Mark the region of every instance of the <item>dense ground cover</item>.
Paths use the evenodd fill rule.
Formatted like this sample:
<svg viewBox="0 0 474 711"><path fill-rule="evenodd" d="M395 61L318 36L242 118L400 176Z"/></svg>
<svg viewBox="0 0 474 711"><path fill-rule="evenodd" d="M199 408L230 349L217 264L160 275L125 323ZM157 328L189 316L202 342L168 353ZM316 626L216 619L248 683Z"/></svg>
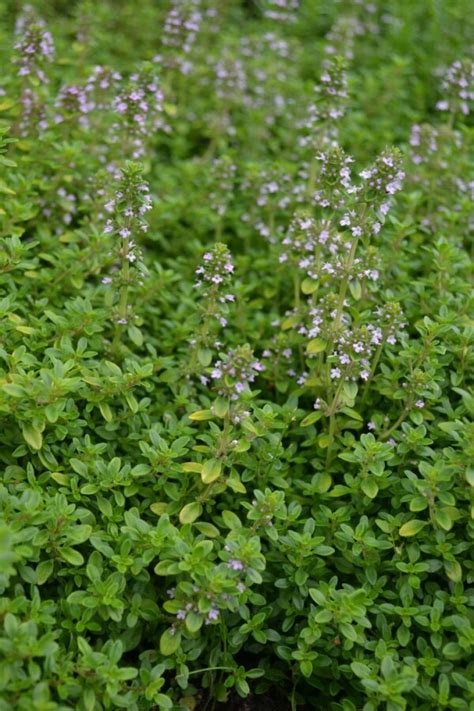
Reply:
<svg viewBox="0 0 474 711"><path fill-rule="evenodd" d="M474 437L472 381L472 114L474 94L470 5L466 0L247 0L115 0L19 3L0 0L2 76L0 80L0 462L0 710L211 709L226 701L228 709L465 710L474 709L472 511Z"/></svg>

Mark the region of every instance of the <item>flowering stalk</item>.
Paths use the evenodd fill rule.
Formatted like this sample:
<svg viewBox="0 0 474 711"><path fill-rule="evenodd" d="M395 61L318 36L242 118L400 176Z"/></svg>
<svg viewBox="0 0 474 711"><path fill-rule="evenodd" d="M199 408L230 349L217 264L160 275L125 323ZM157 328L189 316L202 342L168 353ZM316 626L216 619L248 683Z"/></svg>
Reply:
<svg viewBox="0 0 474 711"><path fill-rule="evenodd" d="M19 16L15 29L16 39L14 49L13 63L18 66L18 75L21 85L20 103L22 108L20 121L18 127L19 135L26 136L34 130L41 131L45 130L48 124L43 93L45 88L48 84L48 77L46 71L47 65L53 61L55 51L54 42L51 34L47 29L45 22L37 16L31 6L26 6L24 13Z"/></svg>
<svg viewBox="0 0 474 711"><path fill-rule="evenodd" d="M200 314L200 323L191 341L192 353L190 364L190 371L195 372L198 362L203 366L208 366L212 358L212 348L218 348L222 345L217 339L216 331L219 327L224 328L227 324L229 305L235 301L235 297L229 290L234 270L232 256L226 245L218 242L212 248L203 255L203 260L196 270L196 281L194 285L200 296L199 310ZM207 382L207 378L203 375L201 379Z"/></svg>
<svg viewBox="0 0 474 711"><path fill-rule="evenodd" d="M118 347L121 337L122 327L129 324L133 318L130 311L129 296L129 288L138 276L138 283L142 284L146 269L143 263L141 252L136 243L135 239L139 233L147 231L148 225L143 216L152 208L148 185L143 179L143 167L139 164L127 162L121 172L121 177L113 198L106 203L105 210L112 215L106 222L104 233L112 235L120 240L118 255L119 263L116 267L114 273L119 286L119 296L116 311L114 340L113 345L115 351ZM112 276L103 278L103 284L109 284L114 280Z"/></svg>

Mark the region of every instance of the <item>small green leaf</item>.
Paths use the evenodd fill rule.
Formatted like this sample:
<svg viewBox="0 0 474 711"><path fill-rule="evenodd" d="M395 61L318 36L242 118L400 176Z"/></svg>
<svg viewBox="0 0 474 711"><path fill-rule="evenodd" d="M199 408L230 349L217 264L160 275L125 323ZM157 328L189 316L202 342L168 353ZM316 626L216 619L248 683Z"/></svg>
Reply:
<svg viewBox="0 0 474 711"><path fill-rule="evenodd" d="M155 566L154 571L156 575L163 576L174 574L179 570L179 566L175 561L167 560L162 560Z"/></svg>
<svg viewBox="0 0 474 711"><path fill-rule="evenodd" d="M182 524L191 524L201 515L202 511L202 505L197 502L193 502L184 506L181 510L179 515L179 519Z"/></svg>
<svg viewBox="0 0 474 711"><path fill-rule="evenodd" d="M31 424L25 424L22 429L23 435L25 440L29 446L33 449L38 450L42 448L42 443L43 443L41 431L38 428Z"/></svg>
<svg viewBox="0 0 474 711"><path fill-rule="evenodd" d="M201 473L203 467L203 463L193 462L186 462L181 465L182 467L182 471L186 472L187 473Z"/></svg>
<svg viewBox="0 0 474 711"><path fill-rule="evenodd" d="M12 383L4 383L1 387L4 392L13 397L17 398L21 398L26 396L26 392L23 387Z"/></svg>
<svg viewBox="0 0 474 711"><path fill-rule="evenodd" d="M225 526L231 530L238 529L242 528L242 524L238 516L234 513L228 510L224 510L221 515Z"/></svg>
<svg viewBox="0 0 474 711"><path fill-rule="evenodd" d="M445 561L445 569L446 573L450 580L456 583L461 582L462 578L462 567L458 562L454 560L455 561Z"/></svg>
<svg viewBox="0 0 474 711"><path fill-rule="evenodd" d="M318 439L318 446L323 449L327 448L332 443L334 439L331 435L327 434L321 434Z"/></svg>
<svg viewBox="0 0 474 711"><path fill-rule="evenodd" d="M68 486L70 484L70 480L68 476L67 475L60 472L52 472L50 475L53 480L62 485Z"/></svg>
<svg viewBox="0 0 474 711"><path fill-rule="evenodd" d="M161 516L162 515L167 512L168 508L168 504L164 502L156 502L150 505L150 510L157 515Z"/></svg>
<svg viewBox="0 0 474 711"><path fill-rule="evenodd" d="M356 420L361 421L363 420L362 416L355 410L349 407L345 407L341 409L342 413Z"/></svg>
<svg viewBox="0 0 474 711"><path fill-rule="evenodd" d="M84 559L81 553L80 553L74 549L69 547L64 548L60 549L60 554L62 558L72 565L76 566L80 566L84 563Z"/></svg>
<svg viewBox="0 0 474 711"><path fill-rule="evenodd" d="M315 411L317 412L313 412L308 415L301 421L300 426L302 427L306 427L311 425L318 421L322 417L322 413L319 411Z"/></svg>
<svg viewBox="0 0 474 711"><path fill-rule="evenodd" d="M198 631L201 627L203 623L203 616L195 612L189 612L186 617L185 623L186 627L190 633L194 633Z"/></svg>
<svg viewBox="0 0 474 711"><path fill-rule="evenodd" d="M36 568L36 580L38 585L44 584L51 575L53 571L54 567L54 562L55 561L51 560L40 562Z"/></svg>
<svg viewBox="0 0 474 711"><path fill-rule="evenodd" d="M403 537L410 537L415 535L421 531L425 527L426 523L425 521L414 519L401 526L399 530L399 535Z"/></svg>
<svg viewBox="0 0 474 711"><path fill-rule="evenodd" d="M360 299L362 295L362 290L360 282L356 280L357 281L351 281L349 284L349 288L354 299L356 301L360 300Z"/></svg>
<svg viewBox="0 0 474 711"><path fill-rule="evenodd" d="M410 502L409 507L411 512L418 512L424 510L428 507L428 503L427 499L423 496L415 496Z"/></svg>
<svg viewBox="0 0 474 711"><path fill-rule="evenodd" d="M309 278L305 278L301 284L301 291L306 295L314 293L318 288L319 285L317 280L316 280Z"/></svg>
<svg viewBox="0 0 474 711"><path fill-rule="evenodd" d="M215 538L219 536L220 532L218 528L212 524L207 522L199 522L194 525L198 531L204 535L209 538Z"/></svg>
<svg viewBox="0 0 474 711"><path fill-rule="evenodd" d="M313 490L317 493L326 493L330 488L332 483L332 479L331 475L326 472L318 472L313 479L312 484Z"/></svg>
<svg viewBox="0 0 474 711"><path fill-rule="evenodd" d="M355 675L361 678L366 678L370 676L371 672L370 668L366 665L362 663L358 662L352 662L350 666Z"/></svg>
<svg viewBox="0 0 474 711"><path fill-rule="evenodd" d="M219 418L224 418L227 414L229 410L229 400L222 397L218 397L214 402L212 406L215 413Z"/></svg>
<svg viewBox="0 0 474 711"><path fill-rule="evenodd" d="M137 347L141 347L143 344L143 335L140 329L136 326L132 324L128 328L128 335L130 339Z"/></svg>
<svg viewBox="0 0 474 711"><path fill-rule="evenodd" d="M436 509L434 516L435 520L438 525L445 530L448 531L452 528L453 522L445 509Z"/></svg>
<svg viewBox="0 0 474 711"><path fill-rule="evenodd" d="M208 410L199 410L194 412L189 415L189 419L193 420L194 421L202 421L211 419L215 416L214 415L209 408Z"/></svg>
<svg viewBox="0 0 474 711"><path fill-rule="evenodd" d="M179 631L175 631L173 628L169 628L161 635L160 640L160 650L161 654L165 656L169 656L175 653L179 649L181 640L181 635Z"/></svg>
<svg viewBox="0 0 474 711"><path fill-rule="evenodd" d="M284 319L284 320L281 325L282 330L289 330L289 329L294 327L295 326L299 323L300 317L298 314L294 314Z"/></svg>
<svg viewBox="0 0 474 711"><path fill-rule="evenodd" d="M69 461L72 468L75 472L82 476L87 476L88 472L88 468L86 464L80 460L76 458L71 458Z"/></svg>
<svg viewBox="0 0 474 711"><path fill-rule="evenodd" d="M367 479L362 481L361 486L362 492L371 499L374 499L377 495L379 489L377 483L372 479Z"/></svg>
<svg viewBox="0 0 474 711"><path fill-rule="evenodd" d="M212 352L210 349L204 348L199 348L197 352L197 355L199 363L204 367L205 367L209 366L212 360Z"/></svg>
<svg viewBox="0 0 474 711"><path fill-rule="evenodd" d="M204 463L201 472L201 478L204 484L209 484L213 482L218 479L221 473L222 469L222 465L221 461L214 459L210 459Z"/></svg>
<svg viewBox="0 0 474 711"><path fill-rule="evenodd" d="M327 342L320 338L315 338L308 341L306 352L311 355L317 354L325 350L327 346Z"/></svg>

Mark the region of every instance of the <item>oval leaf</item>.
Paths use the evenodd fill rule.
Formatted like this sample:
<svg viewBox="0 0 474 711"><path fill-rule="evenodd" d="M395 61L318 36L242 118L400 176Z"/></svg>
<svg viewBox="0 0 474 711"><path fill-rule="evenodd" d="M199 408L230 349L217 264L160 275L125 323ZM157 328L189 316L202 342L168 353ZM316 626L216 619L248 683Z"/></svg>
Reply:
<svg viewBox="0 0 474 711"><path fill-rule="evenodd" d="M399 535L403 537L410 537L415 535L423 529L427 522L420 520L414 519L401 526L399 530Z"/></svg>
<svg viewBox="0 0 474 711"><path fill-rule="evenodd" d="M218 479L221 473L222 467L221 461L214 459L210 459L204 463L201 473L201 478L204 484L209 484L213 482Z"/></svg>
<svg viewBox="0 0 474 711"><path fill-rule="evenodd" d="M193 502L184 506L181 510L179 515L179 519L182 524L192 523L199 517L202 512L202 505L197 502Z"/></svg>

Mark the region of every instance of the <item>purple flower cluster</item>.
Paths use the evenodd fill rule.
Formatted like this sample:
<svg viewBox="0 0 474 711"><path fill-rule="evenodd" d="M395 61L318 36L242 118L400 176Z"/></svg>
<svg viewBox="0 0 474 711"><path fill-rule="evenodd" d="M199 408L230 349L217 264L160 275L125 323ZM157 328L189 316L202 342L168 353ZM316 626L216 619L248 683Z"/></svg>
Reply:
<svg viewBox="0 0 474 711"><path fill-rule="evenodd" d="M141 259L141 252L134 239L139 233L148 231L148 224L145 218L146 213L152 209L152 201L147 183L143 180L141 166L129 162L124 166L118 188L115 192L113 197L105 203L104 208L110 216L106 221L103 232L120 238L119 258L125 258L131 264L135 264L142 276L144 272L144 268ZM105 277L102 282L108 285L111 281L111 277Z"/></svg>
<svg viewBox="0 0 474 711"><path fill-rule="evenodd" d="M298 201L293 194L294 185L291 176L287 173L280 172L272 168L260 170L257 174L249 174L241 183L241 190L249 196L254 202L253 207L249 213L244 213L241 217L242 221L252 225L262 237L274 243L280 228L275 225L275 217L281 210L286 210L292 203Z"/></svg>
<svg viewBox="0 0 474 711"><path fill-rule="evenodd" d="M94 67L86 82L85 88L92 110L107 110L111 104L111 97L115 95L119 92L119 88L122 78L119 72L101 65Z"/></svg>
<svg viewBox="0 0 474 711"><path fill-rule="evenodd" d="M203 262L196 270L196 274L198 278L195 284L196 287L203 287L205 295L210 291L215 292L226 286L231 282L234 269L231 254L226 245L222 243L216 243L210 251L206 252L203 257ZM225 300L233 300L233 297Z"/></svg>
<svg viewBox="0 0 474 711"><path fill-rule="evenodd" d="M317 185L312 197L313 201L317 206L334 210L342 209L346 207L349 202L349 197L357 192L357 187L352 183L351 164L355 161L352 157L348 155L340 148L336 147L327 151L321 152L316 156L320 164L320 170Z"/></svg>
<svg viewBox="0 0 474 711"><path fill-rule="evenodd" d="M354 46L356 38L364 35L366 30L364 25L357 17L350 15L339 15L326 36L326 43L324 49L325 54L332 58L336 56L343 57L347 61L351 61L354 57Z"/></svg>
<svg viewBox="0 0 474 711"><path fill-rule="evenodd" d="M263 13L267 19L279 22L288 22L292 23L296 21L296 12L299 7L299 0L266 0Z"/></svg>
<svg viewBox="0 0 474 711"><path fill-rule="evenodd" d="M220 218L225 214L230 201L233 195L234 185L237 167L227 155L214 160L212 164L211 173L212 188L209 197L212 208Z"/></svg>
<svg viewBox="0 0 474 711"><path fill-rule="evenodd" d="M457 59L447 70L442 80L441 87L445 97L439 101L436 106L438 110L453 113L460 113L466 116L470 113L474 99L474 61L467 58L461 61Z"/></svg>
<svg viewBox="0 0 474 711"><path fill-rule="evenodd" d="M77 200L76 195L62 186L56 190L56 199L61 215L60 219L64 225L70 225L72 222L77 212ZM44 206L42 212L45 217L49 219L53 213L52 205L55 203L49 195L48 200L43 200L41 201ZM61 231L61 228L57 227L56 232L58 235Z"/></svg>
<svg viewBox="0 0 474 711"><path fill-rule="evenodd" d="M348 103L347 76L345 62L338 58L325 60L325 67L318 83L315 87L316 98L306 108L306 116L296 124L300 132L298 143L301 148L308 148L314 151L334 147L337 136L337 122L344 114Z"/></svg>
<svg viewBox="0 0 474 711"><path fill-rule="evenodd" d="M48 126L48 121L45 104L34 90L29 87L24 87L20 95L21 113L18 125L18 131L21 136L25 137L36 131L40 133L44 132Z"/></svg>
<svg viewBox="0 0 474 711"><path fill-rule="evenodd" d="M338 58L325 60L325 67L319 82L315 88L317 95L317 112L321 120L335 120L339 119L344 115L348 100L347 81L346 64Z"/></svg>
<svg viewBox="0 0 474 711"><path fill-rule="evenodd" d="M291 80L290 75L293 69L289 59L295 49L285 40L270 32L260 36L242 37L239 43L239 51L245 63L245 69L247 77L247 85L246 90L242 97L242 103L246 108L260 111L259 120L267 126L273 126L279 118L287 112L291 100L287 95L286 87ZM263 65L259 58L272 54L272 60Z"/></svg>
<svg viewBox="0 0 474 711"><path fill-rule="evenodd" d="M249 384L253 383L258 373L262 372L265 368L261 362L255 359L253 352L248 344L231 349L227 354L223 355L221 360L216 361L211 370L210 377L215 383L220 394L229 398L234 401L238 400L243 393L249 390Z"/></svg>
<svg viewBox="0 0 474 711"><path fill-rule="evenodd" d="M370 324L366 327L344 328L342 333L338 337L336 341L336 348L332 355L332 366L329 373L332 380L339 380L354 381L360 378L366 382L370 374L370 361L377 346L382 342L383 337L382 330Z"/></svg>
<svg viewBox="0 0 474 711"><path fill-rule="evenodd" d="M332 365L330 372L331 380L355 380L360 379L367 381L370 375L371 361L376 350L386 344L395 345L397 341L397 333L407 325L403 322L401 308L397 302L388 302L385 306L376 308L372 322L359 326L350 326L346 320L344 327L336 339L335 346L331 359Z"/></svg>
<svg viewBox="0 0 474 711"><path fill-rule="evenodd" d="M15 31L16 40L14 46L13 63L18 66L18 75L21 79L21 91L20 98L21 112L18 124L18 131L21 136L26 136L36 131L41 132L47 128L48 124L45 102L41 97L41 87L48 83L48 77L45 70L48 64L52 62L54 55L54 42L51 34L47 29L44 21L36 15L34 9L27 4L16 22Z"/></svg>
<svg viewBox="0 0 474 711"><path fill-rule="evenodd" d="M15 27L16 41L14 46L15 54L13 61L19 68L17 74L21 77L37 78L41 83L46 83L48 79L44 69L47 64L51 62L54 56L54 43L51 33L47 30L45 22L40 18L36 16L31 6L26 6L25 11L18 19Z"/></svg>
<svg viewBox="0 0 474 711"><path fill-rule="evenodd" d="M192 612L199 613L200 611L198 606L190 602L186 603L185 607L178 610L176 614L177 620L182 621L186 620L187 615ZM211 606L206 615L205 624L210 624L218 620L220 613L218 608L215 604L211 604Z"/></svg>
<svg viewBox="0 0 474 711"><path fill-rule="evenodd" d="M345 238L334 231L329 239L323 244L318 253L301 261L299 265L312 280L324 282L329 279L332 281L347 278L351 281L367 279L374 282L378 280L380 275L378 259L375 251L369 247L365 250L363 257L357 257L351 258L350 253L354 242ZM323 234L328 232L324 229Z"/></svg>
<svg viewBox="0 0 474 711"><path fill-rule="evenodd" d="M207 303L206 309L206 315L216 317L222 327L227 326L227 320L224 315L226 312L226 304L235 301L235 296L228 292L228 287L232 280L234 269L231 254L226 245L222 243L216 243L213 248L204 254L202 263L196 270L197 281L195 283L195 287L200 289L202 296Z"/></svg>
<svg viewBox="0 0 474 711"><path fill-rule="evenodd" d="M86 86L70 85L66 85L61 88L57 97L54 103L54 107L56 110L53 121L57 124L69 119L78 117L78 124L83 128L89 128L87 114L95 107L88 94Z"/></svg>
<svg viewBox="0 0 474 711"><path fill-rule="evenodd" d="M167 53L162 59L164 66L178 68L181 73L185 75L191 73L193 65L188 57L194 45L202 24L203 16L200 7L200 0L191 0L187 4L177 0L173 0L172 5L165 18L162 35L162 42L165 48L173 50L172 54Z"/></svg>
<svg viewBox="0 0 474 711"><path fill-rule="evenodd" d="M302 318L298 319L296 312L294 327L298 334L310 339L317 338L321 338L324 340L329 340L331 333L331 326L336 314L337 304L337 296L335 292L331 291L323 296L314 304L309 300L307 314L302 313ZM343 323L348 323L347 319L343 313L342 320Z"/></svg>
<svg viewBox="0 0 474 711"><path fill-rule="evenodd" d="M312 216L308 214L301 213L294 215L287 232L282 241L283 250L279 258L280 263L289 263L303 268L312 261L317 244L323 244L329 235L328 230L329 224L324 220L319 226Z"/></svg>
<svg viewBox="0 0 474 711"><path fill-rule="evenodd" d="M247 76L243 61L227 52L217 62L215 66L215 93L221 100L231 104L241 100L247 89Z"/></svg>
<svg viewBox="0 0 474 711"><path fill-rule="evenodd" d="M402 183L405 177L405 173L402 169L402 154L396 149L390 149L382 152L375 160L373 166L361 172L360 175L364 181L366 194L372 203L380 203L382 215L386 213L390 207L390 198L402 189Z"/></svg>
<svg viewBox="0 0 474 711"><path fill-rule="evenodd" d="M227 567L234 571L242 571L246 568L245 567L242 561L236 558L231 558L227 563Z"/></svg>
<svg viewBox="0 0 474 711"><path fill-rule="evenodd" d="M439 145L439 131L434 127L427 124L421 125L416 124L412 126L409 141L412 151L411 160L416 166L426 162L430 157L438 151Z"/></svg>
<svg viewBox="0 0 474 711"><path fill-rule="evenodd" d="M112 129L112 141L116 143L121 142L122 149L129 145L134 159L144 156L146 148L146 139L157 130L164 127L161 115L163 108L163 94L160 88L156 77L149 68L145 68L142 72L132 75L128 84L112 102L118 118Z"/></svg>

